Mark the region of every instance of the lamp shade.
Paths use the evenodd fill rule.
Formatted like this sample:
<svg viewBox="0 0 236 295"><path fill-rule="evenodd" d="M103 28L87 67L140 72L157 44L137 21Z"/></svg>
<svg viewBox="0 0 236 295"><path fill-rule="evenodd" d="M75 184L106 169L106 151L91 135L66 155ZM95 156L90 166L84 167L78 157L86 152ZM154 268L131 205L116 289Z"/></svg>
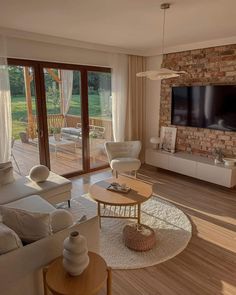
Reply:
<svg viewBox="0 0 236 295"><path fill-rule="evenodd" d="M160 138L158 137L151 137L150 140L151 143L154 144L159 144L160 142Z"/></svg>

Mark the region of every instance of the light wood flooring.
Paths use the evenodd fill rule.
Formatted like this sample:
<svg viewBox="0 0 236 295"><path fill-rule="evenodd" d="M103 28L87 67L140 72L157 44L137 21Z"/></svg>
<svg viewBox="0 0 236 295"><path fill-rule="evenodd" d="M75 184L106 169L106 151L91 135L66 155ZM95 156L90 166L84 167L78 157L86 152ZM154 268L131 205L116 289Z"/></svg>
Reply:
<svg viewBox="0 0 236 295"><path fill-rule="evenodd" d="M157 266L134 270L113 270L113 280L112 285L113 295L209 295L216 295L220 294L229 295L236 295L236 189L229 189L187 177L161 170L148 166L145 166L139 171L138 178L142 179L154 184L154 192L162 198L172 202L186 213L191 221L193 229L193 236L188 246L181 254L170 260ZM99 172L93 173L78 177L72 179L73 183L73 196L80 195L87 192L90 185L95 182L111 176L110 171L107 169ZM106 294L105 288L99 295Z"/></svg>
<svg viewBox="0 0 236 295"><path fill-rule="evenodd" d="M55 148L50 147L50 156L51 170L58 174L66 174L82 170L83 169L82 158L82 149L78 147L74 150L73 141L71 146L66 146L59 149L57 153L55 153ZM36 143L23 143L18 139L14 144L12 152L16 160L16 163L13 158L11 159L13 163L14 171L19 174L16 164L17 163L20 169L20 173L23 175L28 175L31 168L35 165L39 165L39 152ZM107 165L108 161L106 156L102 154L97 153L90 158L90 162L91 168L95 168ZM96 151L94 147L95 153Z"/></svg>

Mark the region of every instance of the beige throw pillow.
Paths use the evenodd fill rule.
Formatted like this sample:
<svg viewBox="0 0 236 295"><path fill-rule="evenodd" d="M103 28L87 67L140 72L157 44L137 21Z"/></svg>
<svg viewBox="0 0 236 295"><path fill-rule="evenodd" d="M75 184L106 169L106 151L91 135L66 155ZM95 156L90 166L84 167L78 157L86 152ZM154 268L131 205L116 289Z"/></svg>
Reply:
<svg viewBox="0 0 236 295"><path fill-rule="evenodd" d="M30 212L20 209L12 208L2 205L0 209L2 216L3 223L9 227L17 233L21 240L27 243L33 242L48 236L52 234L50 214L48 213L38 213Z"/></svg>
<svg viewBox="0 0 236 295"><path fill-rule="evenodd" d="M17 234L11 229L4 224L2 223L0 223L0 255L14 250L23 246L21 241Z"/></svg>
<svg viewBox="0 0 236 295"><path fill-rule="evenodd" d="M4 163L0 163L0 186L3 185L14 182L13 169L12 163L11 162L8 162Z"/></svg>

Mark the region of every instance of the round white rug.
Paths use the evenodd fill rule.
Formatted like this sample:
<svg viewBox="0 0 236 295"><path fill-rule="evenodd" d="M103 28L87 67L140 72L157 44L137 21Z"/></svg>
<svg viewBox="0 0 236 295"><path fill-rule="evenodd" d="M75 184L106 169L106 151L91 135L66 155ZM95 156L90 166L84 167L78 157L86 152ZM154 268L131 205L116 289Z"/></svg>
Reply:
<svg viewBox="0 0 236 295"><path fill-rule="evenodd" d="M101 238L100 244L101 248L101 254L111 268L116 269L136 269L155 265L170 259L172 258L184 250L191 238L192 232L192 227L190 221L184 213L172 204L160 198L153 196L146 202L142 204L141 222L153 228L155 232L157 241L155 246L153 249L146 252L138 252L128 249L124 244L122 238L122 231L124 226L132 221L128 220L114 219L106 218L102 219ZM90 199L88 195L84 195L84 196L72 199L72 206L71 211L78 219L85 216L89 218L96 215L96 202Z"/></svg>

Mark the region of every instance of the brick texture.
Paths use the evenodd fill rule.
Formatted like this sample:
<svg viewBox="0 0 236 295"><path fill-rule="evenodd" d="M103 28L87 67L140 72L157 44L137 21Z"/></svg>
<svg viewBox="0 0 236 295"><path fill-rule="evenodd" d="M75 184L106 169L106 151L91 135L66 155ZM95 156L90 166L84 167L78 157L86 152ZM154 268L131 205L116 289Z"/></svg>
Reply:
<svg viewBox="0 0 236 295"><path fill-rule="evenodd" d="M211 48L200 49L164 55L162 66L168 68L175 70L183 70L188 73L177 78L162 80L161 91L160 120L160 126L171 126L171 86L178 86L204 85L225 84L232 84L236 85L236 45L230 45L226 46L223 46ZM212 157L212 152L214 148L221 148L226 156L236 156L236 132L232 132L188 127L177 126L177 134L176 147L177 151L185 151Z"/></svg>

